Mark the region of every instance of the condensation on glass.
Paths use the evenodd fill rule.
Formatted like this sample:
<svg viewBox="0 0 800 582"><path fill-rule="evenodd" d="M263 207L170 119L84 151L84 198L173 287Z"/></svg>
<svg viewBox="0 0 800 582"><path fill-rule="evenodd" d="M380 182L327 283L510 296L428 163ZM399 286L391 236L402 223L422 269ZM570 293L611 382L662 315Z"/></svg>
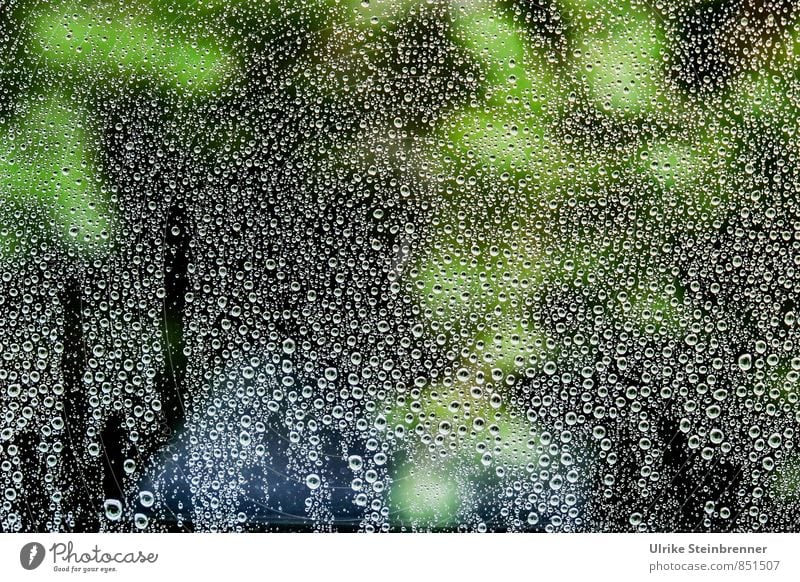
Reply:
<svg viewBox="0 0 800 582"><path fill-rule="evenodd" d="M8 1L0 11L0 531L792 531L800 527L800 455L794 439L800 418L800 341L797 317L800 282L800 16L789 0L270 0Z"/></svg>

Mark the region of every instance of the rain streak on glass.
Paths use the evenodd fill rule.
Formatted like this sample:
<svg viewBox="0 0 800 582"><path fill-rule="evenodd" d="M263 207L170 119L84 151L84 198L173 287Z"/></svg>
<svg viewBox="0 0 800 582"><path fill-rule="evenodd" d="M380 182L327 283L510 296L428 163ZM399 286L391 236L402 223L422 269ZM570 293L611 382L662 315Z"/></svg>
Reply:
<svg viewBox="0 0 800 582"><path fill-rule="evenodd" d="M795 531L800 525L800 453L793 444L800 417L800 127L800 13L789 0L128 0L10 0L0 4L0 531L147 531Z"/></svg>

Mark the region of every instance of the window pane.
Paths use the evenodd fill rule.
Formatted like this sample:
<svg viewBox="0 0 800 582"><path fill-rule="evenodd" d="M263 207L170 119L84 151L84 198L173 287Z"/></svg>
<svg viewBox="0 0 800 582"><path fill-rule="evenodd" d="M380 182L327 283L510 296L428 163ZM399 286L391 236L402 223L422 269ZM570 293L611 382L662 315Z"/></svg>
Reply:
<svg viewBox="0 0 800 582"><path fill-rule="evenodd" d="M548 0L137 0L102 2L12 0L0 6L0 523L2 531L784 531L797 529L800 462L793 440L800 415L797 304L800 287L800 131L800 20L789 0L740 1Z"/></svg>

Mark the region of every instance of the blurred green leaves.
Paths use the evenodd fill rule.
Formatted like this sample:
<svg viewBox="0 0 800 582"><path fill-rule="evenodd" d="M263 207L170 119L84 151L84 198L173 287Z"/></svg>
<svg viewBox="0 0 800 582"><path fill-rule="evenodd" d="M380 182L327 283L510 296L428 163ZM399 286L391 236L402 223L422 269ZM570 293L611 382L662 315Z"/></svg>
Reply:
<svg viewBox="0 0 800 582"><path fill-rule="evenodd" d="M484 104L489 107L496 105L515 105L540 113L553 105L552 98L560 89L555 81L553 69L543 53L535 48L525 30L507 17L493 9L488 2L478 1L457 6L453 12L453 38L470 56L479 62L482 73L480 84Z"/></svg>
<svg viewBox="0 0 800 582"><path fill-rule="evenodd" d="M170 31L166 24L127 14L118 8L104 9L67 5L58 10L47 11L37 19L33 29L34 45L46 65L62 71L73 84L83 83L112 82L125 78L191 94L208 92L218 88L232 73L235 67L233 59L210 40L194 41L184 39Z"/></svg>
<svg viewBox="0 0 800 582"><path fill-rule="evenodd" d="M87 135L92 130L86 127L86 113L58 96L27 103L23 114L9 127L3 128L0 140L4 148L0 155L2 190L8 194L0 216L6 228L14 223L13 212L17 209L42 209L47 230L41 232L40 237L46 239L52 236L71 249L93 253L106 246L111 239L109 209L105 191L97 170L96 152L91 149L92 142ZM29 227L21 230L16 238L23 239L27 233L37 231Z"/></svg>
<svg viewBox="0 0 800 582"><path fill-rule="evenodd" d="M211 40L192 40L174 32L168 23L133 6L129 13L124 7L100 5L87 6L66 2L23 13L31 49L34 53L26 63L35 69L26 73L33 79L32 94L20 97L17 116L4 129L1 180L5 202L0 209L5 255L12 256L30 243L20 231L12 227L19 213L33 217L37 215L35 208L43 209L44 240L53 235L65 249L87 257L104 252L114 243L111 225L115 220L100 162L102 144L95 125L96 113L85 105L90 94L106 94L118 87L149 87L182 95L184 100L209 96L230 80L237 67L234 58ZM59 79L58 87L48 86L46 79Z"/></svg>
<svg viewBox="0 0 800 582"><path fill-rule="evenodd" d="M576 64L579 68L579 75L584 78L592 101L599 110L613 112L629 117L637 117L654 111L659 103L666 101L665 93L670 89L664 74L666 49L664 33L658 26L653 14L642 11L631 11L603 20L602 26L594 27L578 41Z"/></svg>

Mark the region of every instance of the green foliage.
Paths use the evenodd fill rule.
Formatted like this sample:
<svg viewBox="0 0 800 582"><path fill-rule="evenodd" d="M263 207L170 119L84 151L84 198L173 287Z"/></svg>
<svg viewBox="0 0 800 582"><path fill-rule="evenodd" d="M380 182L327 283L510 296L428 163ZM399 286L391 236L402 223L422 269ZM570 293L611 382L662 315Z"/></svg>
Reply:
<svg viewBox="0 0 800 582"><path fill-rule="evenodd" d="M102 183L98 176L96 164L96 153L90 149L92 141L87 137L86 114L74 105L58 97L28 103L26 112L10 127L3 128L1 141L5 146L0 157L0 178L3 191L9 194L6 200L12 204L3 207L2 223L13 223L11 214L15 208L39 207L45 210L43 227L68 247L88 253L99 252L107 246L111 237L108 206Z"/></svg>
<svg viewBox="0 0 800 582"><path fill-rule="evenodd" d="M480 84L486 106L514 104L524 104L538 114L552 106L552 97L559 89L554 77L552 68L542 51L534 48L526 32L508 18L494 10L488 3L476 2L459 7L454 10L453 39L480 63L483 74Z"/></svg>
<svg viewBox="0 0 800 582"><path fill-rule="evenodd" d="M599 110L616 112L626 116L638 116L653 112L663 99L668 86L662 71L664 67L665 41L663 33L656 25L651 14L633 13L602 27L601 32L586 35L579 44L581 55L576 64L583 70L591 99Z"/></svg>
<svg viewBox="0 0 800 582"><path fill-rule="evenodd" d="M62 70L72 78L74 84L99 81L112 82L125 78L187 93L203 93L219 88L231 74L235 67L234 60L210 40L193 41L182 38L169 31L165 25L156 21L135 17L115 9L89 9L73 5L66 5L60 9L48 11L39 17L33 29L35 37L34 46L48 66Z"/></svg>
<svg viewBox="0 0 800 582"><path fill-rule="evenodd" d="M17 107L22 113L3 129L6 148L2 153L0 174L6 198L0 210L4 256L14 257L31 242L10 228L21 209L44 208L43 222L49 225L43 232L50 232L68 250L87 256L105 252L113 242L111 227L114 220L114 210L108 198L96 149L100 145L91 122L93 113L66 96L84 97L93 91L106 92L119 83L147 86L177 93L185 99L206 96L220 89L235 73L237 65L233 57L209 39L193 40L175 34L168 24L152 16L133 15L118 7L98 6L87 7L71 3L62 3L23 15L30 22L29 33L36 67L61 78L63 95L56 94L44 100L37 94L28 96L30 103Z"/></svg>

